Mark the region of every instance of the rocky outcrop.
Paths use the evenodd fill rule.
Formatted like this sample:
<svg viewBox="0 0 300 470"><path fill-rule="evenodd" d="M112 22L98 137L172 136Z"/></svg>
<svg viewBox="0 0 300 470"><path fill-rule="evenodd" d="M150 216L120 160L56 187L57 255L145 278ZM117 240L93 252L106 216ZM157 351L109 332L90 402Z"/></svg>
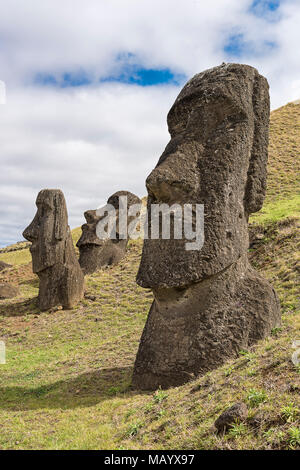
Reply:
<svg viewBox="0 0 300 470"><path fill-rule="evenodd" d="M222 413L215 422L215 427L219 433L226 432L233 425L237 423L244 422L247 418L248 414L248 410L246 405L242 402L238 402L233 405Z"/></svg>

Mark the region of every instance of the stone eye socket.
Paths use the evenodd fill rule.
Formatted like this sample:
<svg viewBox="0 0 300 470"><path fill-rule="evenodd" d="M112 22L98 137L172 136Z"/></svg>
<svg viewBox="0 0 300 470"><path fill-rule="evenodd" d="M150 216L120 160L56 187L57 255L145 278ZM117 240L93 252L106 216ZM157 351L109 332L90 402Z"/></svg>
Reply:
<svg viewBox="0 0 300 470"><path fill-rule="evenodd" d="M47 204L43 203L37 203L38 213L40 217L43 217L51 212L52 210L51 206Z"/></svg>
<svg viewBox="0 0 300 470"><path fill-rule="evenodd" d="M234 124L244 121L247 117L246 113L239 104L235 102L228 96L217 91L213 94L205 96L199 92L195 97L195 95L189 96L174 104L168 115L168 120L169 130L172 136L178 133L184 132L190 122L194 122L199 121L199 125L205 124L205 122L209 122L216 126L225 121Z"/></svg>
<svg viewBox="0 0 300 470"><path fill-rule="evenodd" d="M189 118L193 110L197 106L197 102L200 97L192 96L183 99L179 102L174 104L169 112L167 120L170 132L172 136L172 134L184 131L188 123Z"/></svg>

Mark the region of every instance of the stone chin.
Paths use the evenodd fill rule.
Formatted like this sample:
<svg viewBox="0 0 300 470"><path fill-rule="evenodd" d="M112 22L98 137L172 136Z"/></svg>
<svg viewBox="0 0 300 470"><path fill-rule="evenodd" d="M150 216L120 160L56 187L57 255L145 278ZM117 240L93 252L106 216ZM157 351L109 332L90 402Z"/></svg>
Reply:
<svg viewBox="0 0 300 470"><path fill-rule="evenodd" d="M94 232L90 232L88 233L84 232L84 229L82 229L83 231L82 235L78 241L77 243L77 247L80 248L87 248L95 246L103 246L104 240L100 240Z"/></svg>

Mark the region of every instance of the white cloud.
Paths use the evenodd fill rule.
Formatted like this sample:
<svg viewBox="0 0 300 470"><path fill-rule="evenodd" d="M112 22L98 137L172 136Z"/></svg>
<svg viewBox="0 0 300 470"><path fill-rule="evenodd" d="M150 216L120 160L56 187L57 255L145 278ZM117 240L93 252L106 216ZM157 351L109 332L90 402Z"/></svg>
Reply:
<svg viewBox="0 0 300 470"><path fill-rule="evenodd" d="M155 86L144 88L131 85L105 83L72 89L59 89L34 86L31 82L38 72L58 76L63 73L83 70L93 79L115 73L124 63L115 59L123 53L132 53L141 66L148 68L168 68L189 77L198 72L227 60L223 48L231 34L240 33L246 42L251 42L255 52L245 51L238 61L256 66L269 80L273 108L300 97L300 64L298 55L300 14L299 0L284 0L275 17L259 18L248 12L253 0L211 0L207 2L196 0L53 0L11 0L1 5L0 28L0 79L6 82L7 104L0 106L0 156L1 160L0 189L1 204L0 243L20 239L22 230L34 214L34 202L37 192L44 187L61 187L66 197L72 227L81 224L84 210L95 207L105 201L110 194L119 189L128 189L141 195L145 194L144 183L146 176L156 163L167 141L166 115L179 90L176 86ZM265 47L266 42L277 44L274 48Z"/></svg>
<svg viewBox="0 0 300 470"><path fill-rule="evenodd" d="M1 152L0 197L3 202L1 213L1 239L5 241L19 239L22 230L31 219L35 211L34 201L39 190L46 187L61 188L64 192L67 200L71 226L77 226L84 222L83 215L84 210L95 208L106 201L109 195L120 189L130 190L142 196L146 193L144 182L146 177L158 159L162 149L167 142L168 136L165 116L171 103L178 93L178 88L162 86L151 89L136 86L107 84L87 91L80 89L66 89L58 91L54 89L28 88L14 91L3 108L0 117L1 134L0 139ZM9 232L9 220L14 221Z"/></svg>

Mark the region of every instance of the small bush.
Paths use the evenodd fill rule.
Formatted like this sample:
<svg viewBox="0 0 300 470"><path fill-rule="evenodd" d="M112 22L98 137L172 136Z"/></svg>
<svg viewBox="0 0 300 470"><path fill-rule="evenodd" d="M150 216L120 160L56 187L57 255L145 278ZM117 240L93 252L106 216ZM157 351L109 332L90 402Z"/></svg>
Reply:
<svg viewBox="0 0 300 470"><path fill-rule="evenodd" d="M153 397L153 399L156 403L160 403L168 397L168 394L164 391L160 389L158 390L157 390Z"/></svg>
<svg viewBox="0 0 300 470"><path fill-rule="evenodd" d="M285 420L287 422L295 422L299 414L299 409L296 407L295 407L293 403L290 404L281 408L281 415Z"/></svg>
<svg viewBox="0 0 300 470"><path fill-rule="evenodd" d="M254 389L250 389L247 399L248 402L251 407L255 407L264 402L267 401L268 397L265 391L263 390L258 391Z"/></svg>
<svg viewBox="0 0 300 470"><path fill-rule="evenodd" d="M296 446L300 446L300 428L294 426L289 429L288 434L289 436L288 441L290 445L290 446L294 447Z"/></svg>
<svg viewBox="0 0 300 470"><path fill-rule="evenodd" d="M133 437L137 435L139 431L139 430L142 426L142 423L140 421L136 421L138 422L132 423L130 424L126 433L126 437Z"/></svg>
<svg viewBox="0 0 300 470"><path fill-rule="evenodd" d="M245 434L246 434L247 430L247 428L245 424L243 423L236 423L232 425L228 433L228 436L232 438L236 438Z"/></svg>

